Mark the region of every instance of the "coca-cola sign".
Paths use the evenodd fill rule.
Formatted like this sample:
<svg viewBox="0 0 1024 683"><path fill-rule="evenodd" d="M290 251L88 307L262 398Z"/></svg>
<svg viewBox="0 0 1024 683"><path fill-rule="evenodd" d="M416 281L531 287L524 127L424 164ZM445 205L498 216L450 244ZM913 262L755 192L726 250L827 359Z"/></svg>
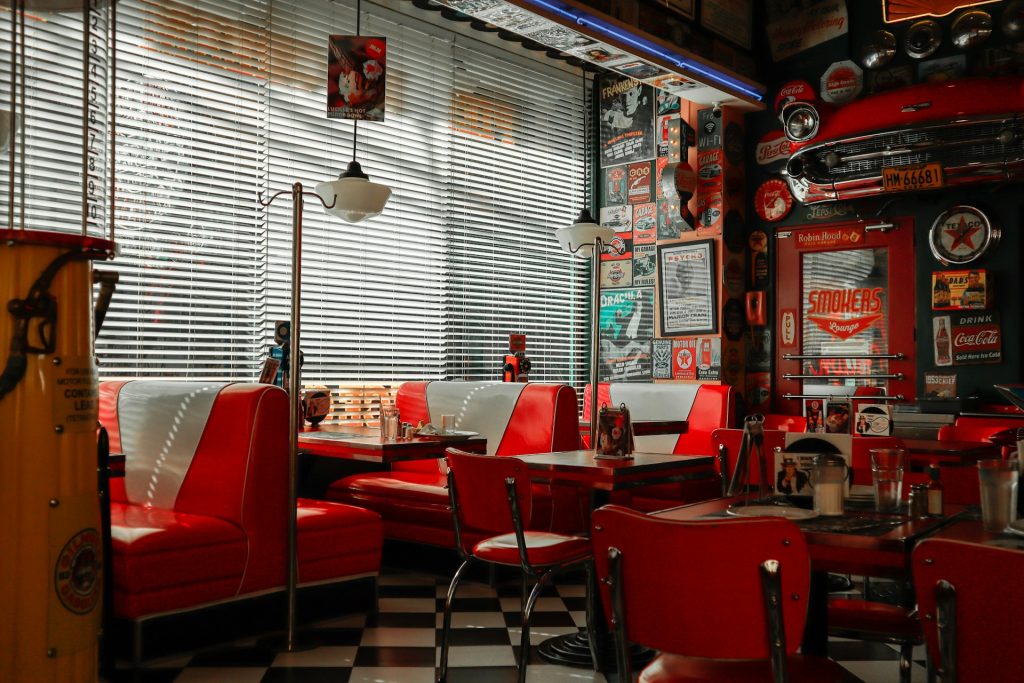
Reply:
<svg viewBox="0 0 1024 683"><path fill-rule="evenodd" d="M995 312L984 313L963 314L951 316L951 323L952 360L954 365L981 363L1001 363L1001 325Z"/></svg>

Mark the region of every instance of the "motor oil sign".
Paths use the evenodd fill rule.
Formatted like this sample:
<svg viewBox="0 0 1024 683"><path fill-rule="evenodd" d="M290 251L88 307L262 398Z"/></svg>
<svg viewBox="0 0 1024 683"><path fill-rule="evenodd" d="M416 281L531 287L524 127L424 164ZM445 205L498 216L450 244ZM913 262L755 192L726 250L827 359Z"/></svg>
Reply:
<svg viewBox="0 0 1024 683"><path fill-rule="evenodd" d="M808 292L805 304L805 318L829 335L842 340L846 340L859 334L870 327L883 316L884 302L884 290L879 287L874 288L815 289Z"/></svg>

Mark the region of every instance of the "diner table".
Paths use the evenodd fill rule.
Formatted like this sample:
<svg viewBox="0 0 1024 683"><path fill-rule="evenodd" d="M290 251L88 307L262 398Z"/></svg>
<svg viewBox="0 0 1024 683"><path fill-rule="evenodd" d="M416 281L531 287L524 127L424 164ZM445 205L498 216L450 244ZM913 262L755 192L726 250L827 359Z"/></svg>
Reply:
<svg viewBox="0 0 1024 683"><path fill-rule="evenodd" d="M917 471L925 471L929 464L934 463L947 466L972 466L979 460L1000 457L1001 448L997 444L987 441L942 440L922 439L902 439L905 448L909 457L911 469Z"/></svg>
<svg viewBox="0 0 1024 683"><path fill-rule="evenodd" d="M418 435L410 439L401 438L393 440L382 439L378 428L359 425L331 424L304 427L298 437L300 456L300 492L304 497L321 498L331 483L347 475L390 468L391 463L412 460L436 459L444 457L446 448L452 446L472 453L487 453L487 439L481 436Z"/></svg>
<svg viewBox="0 0 1024 683"><path fill-rule="evenodd" d="M717 477L712 455L683 455L635 452L628 457L598 457L593 450L570 451L520 455L516 457L526 463L533 481L584 488L590 491L590 506L592 510L609 502L612 492L653 484L659 484ZM592 662L587 631L581 630L576 633L549 638L538 646L538 654L547 661L565 665L591 668ZM593 627L597 631L598 659L605 670L614 669L614 649L597 588L592 582L587 587L587 599L592 611L587 628ZM632 653L634 662L639 665L650 660L654 653L644 648L635 648Z"/></svg>
<svg viewBox="0 0 1024 683"><path fill-rule="evenodd" d="M794 521L804 534L808 544L812 571L807 620L801 650L806 654L827 656L827 610L828 588L827 576L829 572L893 579L910 586L911 576L911 554L916 543L960 519L968 508L947 504L944 517L913 518L906 513L906 505L897 513L875 511L872 504L848 500L844 516L822 517ZM710 519L732 517L727 511L730 505L744 502L744 495L710 500L652 513L656 516L678 520ZM906 590L904 595L913 596L912 590Z"/></svg>

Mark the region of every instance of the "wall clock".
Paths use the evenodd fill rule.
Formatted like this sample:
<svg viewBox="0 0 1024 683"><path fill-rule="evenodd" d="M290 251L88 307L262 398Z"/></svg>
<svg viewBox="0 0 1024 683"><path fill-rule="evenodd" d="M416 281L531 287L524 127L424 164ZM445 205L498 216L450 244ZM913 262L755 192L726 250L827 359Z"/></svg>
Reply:
<svg viewBox="0 0 1024 683"><path fill-rule="evenodd" d="M948 209L938 216L931 227L929 242L933 256L944 265L958 265L970 263L976 260L997 243L1000 237L1000 229L993 227L985 213L973 206L959 205Z"/></svg>

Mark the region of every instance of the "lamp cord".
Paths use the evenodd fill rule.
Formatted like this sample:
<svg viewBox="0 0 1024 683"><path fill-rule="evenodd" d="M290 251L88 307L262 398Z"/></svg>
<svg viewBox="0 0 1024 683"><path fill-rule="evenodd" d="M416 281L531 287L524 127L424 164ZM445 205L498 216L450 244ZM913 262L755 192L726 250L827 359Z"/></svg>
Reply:
<svg viewBox="0 0 1024 683"><path fill-rule="evenodd" d="M352 153L352 161L356 160L357 139L358 123L358 119L353 119ZM357 37L361 34L361 0L357 0L356 5L356 29L355 33Z"/></svg>
<svg viewBox="0 0 1024 683"><path fill-rule="evenodd" d="M585 209L589 209L589 203L588 199L590 182L589 177L590 166L589 149L589 122L587 92L587 83L586 70L581 67L582 82L583 88L583 106L584 124L583 128L584 144L584 182L583 203Z"/></svg>

